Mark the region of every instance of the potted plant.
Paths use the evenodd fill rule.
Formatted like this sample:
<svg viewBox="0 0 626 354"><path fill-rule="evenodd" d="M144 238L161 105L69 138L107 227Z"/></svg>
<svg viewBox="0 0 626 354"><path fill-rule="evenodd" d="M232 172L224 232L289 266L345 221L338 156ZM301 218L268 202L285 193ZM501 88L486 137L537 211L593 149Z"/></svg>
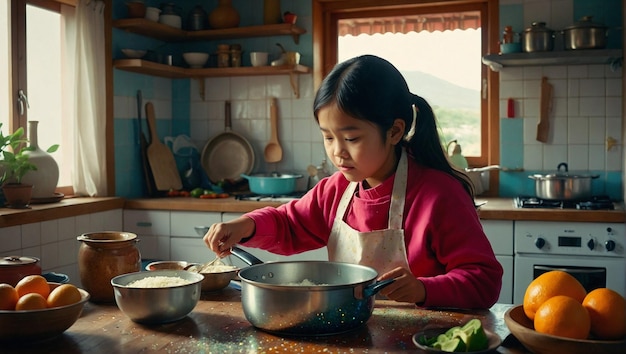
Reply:
<svg viewBox="0 0 626 354"><path fill-rule="evenodd" d="M21 127L11 134L5 136L2 132L2 125L0 122L0 184L8 205L16 208L25 207L30 203L33 185L22 184L22 179L26 173L37 169L37 167L29 161L29 155L24 152L34 150L30 147L24 145L29 141L24 138L24 129ZM53 152L58 149L58 145L53 145L46 152Z"/></svg>

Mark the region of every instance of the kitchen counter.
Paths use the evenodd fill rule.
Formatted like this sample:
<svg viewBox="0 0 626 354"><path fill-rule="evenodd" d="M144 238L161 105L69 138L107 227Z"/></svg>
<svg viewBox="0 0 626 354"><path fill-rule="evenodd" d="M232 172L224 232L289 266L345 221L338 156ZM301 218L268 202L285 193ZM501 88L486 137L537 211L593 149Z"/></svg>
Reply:
<svg viewBox="0 0 626 354"><path fill-rule="evenodd" d="M545 221L567 221L590 222L616 222L620 223L626 221L626 214L623 203L619 203L614 210L584 210L562 209L524 209L516 208L512 198L477 198L476 202L487 202L479 208L480 219L489 220L522 220ZM277 206L282 203L276 202L239 201L234 198L214 199L174 198L158 198L154 199L134 199L125 201L124 209L170 210L189 211L232 212L247 212L265 206Z"/></svg>
<svg viewBox="0 0 626 354"><path fill-rule="evenodd" d="M237 353L310 352L388 353L415 352L416 348L412 342L412 335L422 329L438 327L450 327L464 323L473 318L480 318L486 328L506 338L509 333L503 319L504 312L512 305L496 305L489 310L429 310L387 300L377 300L374 311L367 323L347 333L327 336L293 337L274 335L255 328L248 322L243 313L240 292L229 287L219 291L203 294L200 301L191 314L179 321L160 325L141 325L133 322L124 315L115 304L99 304L87 303L81 316L75 324L58 337L38 343L18 343L2 348L2 353L25 353L43 351L50 353L128 353L151 352L178 353ZM511 348L499 347L499 353L524 353L513 338Z"/></svg>

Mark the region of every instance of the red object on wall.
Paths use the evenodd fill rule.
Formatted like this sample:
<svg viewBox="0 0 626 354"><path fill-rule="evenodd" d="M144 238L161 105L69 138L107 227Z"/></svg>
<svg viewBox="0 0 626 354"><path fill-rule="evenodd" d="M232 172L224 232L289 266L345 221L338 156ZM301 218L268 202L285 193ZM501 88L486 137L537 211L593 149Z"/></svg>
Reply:
<svg viewBox="0 0 626 354"><path fill-rule="evenodd" d="M515 103L513 99L511 98L509 98L507 102L507 117L510 118L514 118L515 116L515 106L514 108Z"/></svg>

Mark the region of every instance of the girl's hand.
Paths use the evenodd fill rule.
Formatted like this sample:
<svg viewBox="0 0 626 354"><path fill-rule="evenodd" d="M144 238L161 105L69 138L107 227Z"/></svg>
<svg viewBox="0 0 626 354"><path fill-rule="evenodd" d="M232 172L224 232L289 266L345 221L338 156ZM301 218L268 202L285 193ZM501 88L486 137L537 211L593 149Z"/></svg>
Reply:
<svg viewBox="0 0 626 354"><path fill-rule="evenodd" d="M216 223L211 225L208 231L204 236L203 239L208 248L209 248L219 256L222 258L230 254L230 248L241 241L243 238L251 236L254 232L255 228L255 223L251 218L245 217L241 217L239 218L228 222Z"/></svg>
<svg viewBox="0 0 626 354"><path fill-rule="evenodd" d="M399 302L420 303L425 300L425 288L422 282L416 278L408 269L399 267L379 276L378 280L395 279L395 281L381 290L380 293L388 298Z"/></svg>

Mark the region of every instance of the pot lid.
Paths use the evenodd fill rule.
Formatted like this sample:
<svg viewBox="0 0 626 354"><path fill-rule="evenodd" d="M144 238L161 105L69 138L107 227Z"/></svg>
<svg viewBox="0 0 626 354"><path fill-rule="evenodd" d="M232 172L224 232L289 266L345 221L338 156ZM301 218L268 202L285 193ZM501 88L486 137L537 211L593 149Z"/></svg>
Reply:
<svg viewBox="0 0 626 354"><path fill-rule="evenodd" d="M551 33L554 32L554 31L546 27L546 23L544 22L533 22L530 27L526 28L523 32L534 33L538 33L547 32Z"/></svg>
<svg viewBox="0 0 626 354"><path fill-rule="evenodd" d="M28 265L35 264L39 262L39 259L34 257L18 256L5 256L7 257L2 257L0 260L0 267L18 266L23 265Z"/></svg>
<svg viewBox="0 0 626 354"><path fill-rule="evenodd" d="M570 29L591 28L605 28L607 27L603 24L597 23L592 22L592 17L594 16L584 16L578 21L573 25L566 28L565 27L566 30Z"/></svg>

